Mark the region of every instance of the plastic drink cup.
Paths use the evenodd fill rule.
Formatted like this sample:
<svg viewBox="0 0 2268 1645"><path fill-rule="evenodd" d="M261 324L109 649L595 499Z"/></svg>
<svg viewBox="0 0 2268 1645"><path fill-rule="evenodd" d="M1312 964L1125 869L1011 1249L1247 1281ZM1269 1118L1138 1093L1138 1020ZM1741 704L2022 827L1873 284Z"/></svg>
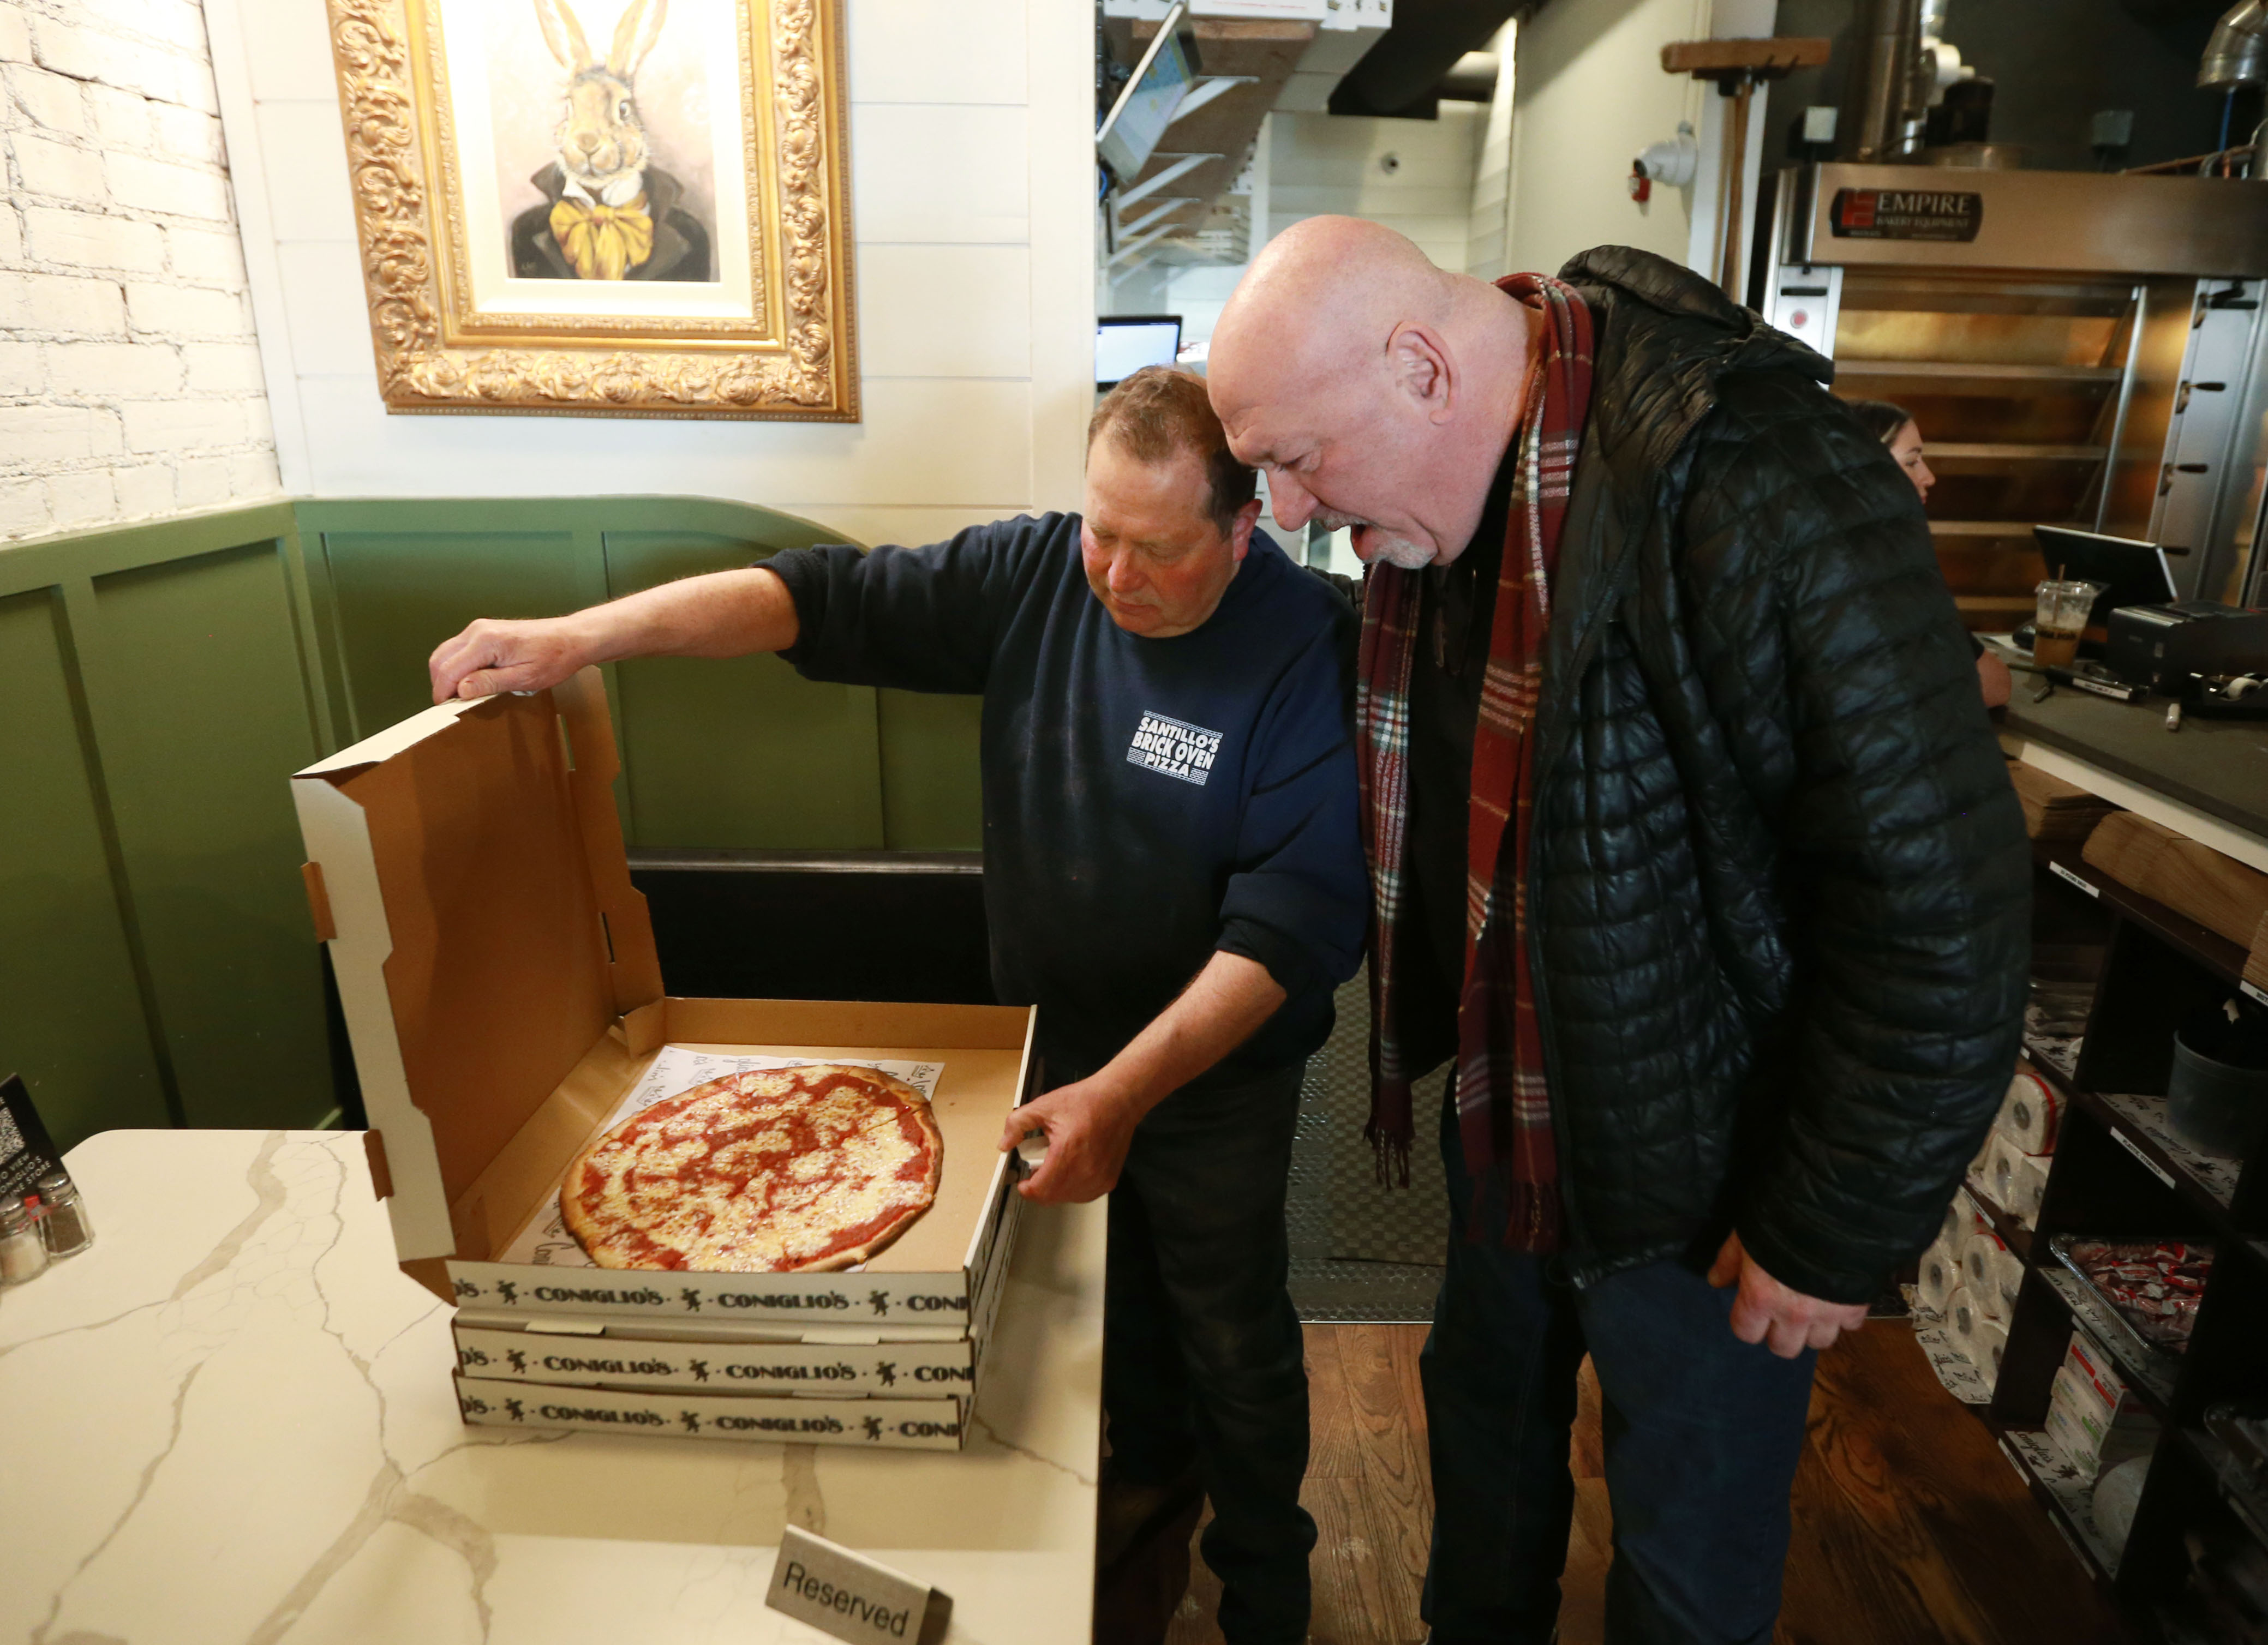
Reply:
<svg viewBox="0 0 2268 1645"><path fill-rule="evenodd" d="M2071 667L2095 599L2109 585L2084 580L2050 580L2036 584L2036 635L2033 649L2034 660L2043 666Z"/></svg>

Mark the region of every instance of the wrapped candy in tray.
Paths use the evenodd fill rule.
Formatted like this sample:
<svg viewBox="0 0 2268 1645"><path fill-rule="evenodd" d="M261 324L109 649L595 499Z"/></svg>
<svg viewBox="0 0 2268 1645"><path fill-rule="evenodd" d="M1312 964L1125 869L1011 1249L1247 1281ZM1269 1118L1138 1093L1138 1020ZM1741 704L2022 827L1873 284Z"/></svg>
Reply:
<svg viewBox="0 0 2268 1645"><path fill-rule="evenodd" d="M2067 1250L2072 1260L2102 1295L2146 1340L2176 1353L2184 1351L2214 1259L2212 1245L2181 1240L2131 1241L2073 1241Z"/></svg>

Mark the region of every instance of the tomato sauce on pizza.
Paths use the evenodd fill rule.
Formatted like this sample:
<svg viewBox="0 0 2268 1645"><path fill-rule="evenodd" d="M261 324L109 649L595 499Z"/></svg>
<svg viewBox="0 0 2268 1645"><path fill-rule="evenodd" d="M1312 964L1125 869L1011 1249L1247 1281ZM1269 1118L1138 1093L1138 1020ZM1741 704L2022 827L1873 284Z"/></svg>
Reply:
<svg viewBox="0 0 2268 1645"><path fill-rule="evenodd" d="M653 1103L593 1142L570 1167L560 1193L563 1221L594 1263L602 1267L740 1272L839 1270L866 1259L898 1236L934 1202L943 1149L928 1103L916 1089L877 1069L850 1065L821 1064L733 1074Z"/></svg>

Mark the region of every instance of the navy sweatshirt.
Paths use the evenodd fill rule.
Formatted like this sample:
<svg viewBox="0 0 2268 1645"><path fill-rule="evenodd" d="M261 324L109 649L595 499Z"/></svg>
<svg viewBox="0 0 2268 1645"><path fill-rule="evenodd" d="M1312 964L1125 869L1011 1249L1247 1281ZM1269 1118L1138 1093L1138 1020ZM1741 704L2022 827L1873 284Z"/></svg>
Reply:
<svg viewBox="0 0 2268 1645"><path fill-rule="evenodd" d="M983 696L982 745L986 894L995 990L1004 1003L1035 1003L1050 1085L1094 1074L1171 1002L1218 950L1263 964L1288 998L1260 1032L1196 1084L1219 1088L1292 1063L1318 1047L1332 1026L1331 991L1359 966L1369 898L1358 830L1357 781L1348 711L1353 623L1346 605L1258 534L1211 619L1184 636L1142 639L1118 628L1086 585L1078 515L998 521L924 549L825 547L781 552L765 562L792 591L801 628L787 660L812 679Z"/></svg>

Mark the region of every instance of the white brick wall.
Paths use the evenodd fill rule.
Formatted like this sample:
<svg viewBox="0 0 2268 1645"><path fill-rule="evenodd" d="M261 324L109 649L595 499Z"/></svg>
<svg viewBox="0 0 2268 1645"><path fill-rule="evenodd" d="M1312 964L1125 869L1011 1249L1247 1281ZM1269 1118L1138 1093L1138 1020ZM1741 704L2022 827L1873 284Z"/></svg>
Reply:
<svg viewBox="0 0 2268 1645"><path fill-rule="evenodd" d="M280 488L201 8L195 0L0 0L0 540L274 496Z"/></svg>

